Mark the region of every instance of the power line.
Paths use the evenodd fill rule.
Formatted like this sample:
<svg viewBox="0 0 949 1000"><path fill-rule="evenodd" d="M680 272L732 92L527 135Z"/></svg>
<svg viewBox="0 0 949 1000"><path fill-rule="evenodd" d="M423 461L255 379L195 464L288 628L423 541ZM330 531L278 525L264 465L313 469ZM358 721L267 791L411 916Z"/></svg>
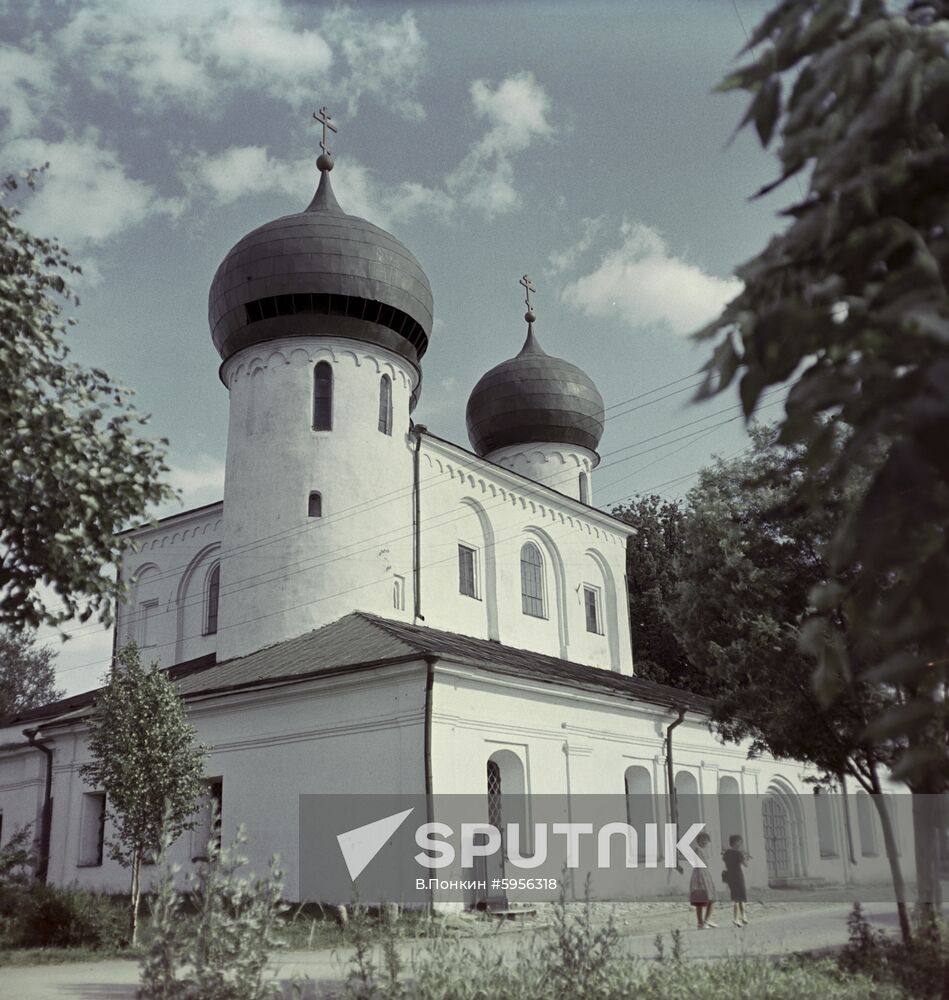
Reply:
<svg viewBox="0 0 949 1000"><path fill-rule="evenodd" d="M220 590L221 599L258 586L263 586L346 559L352 559L377 549L378 545L395 543L411 539L415 530L410 523L395 526L375 535L359 539L347 545L328 549L315 555L227 582ZM468 514L452 510L437 512L421 520L419 525L440 528L464 519ZM545 503L549 500L544 487L526 482L519 484L521 490ZM718 428L739 418L737 416L684 436L688 438L706 436ZM203 592L175 605L179 611L204 604ZM100 626L96 623L64 631L71 636L94 633ZM623 461L641 456L677 443L680 438L626 457ZM481 470L475 465L457 457L456 462L467 471L480 474ZM151 578L148 582L155 583L164 578L179 575L168 572ZM505 505L505 499L484 507L486 512ZM643 470L638 469L606 486L607 488ZM574 470L568 470L561 479L567 480L576 474ZM641 443L646 443L668 433L664 432L645 439ZM437 474L427 480L442 478ZM259 546L255 545L248 547L247 552ZM707 419L716 414L710 414L700 419Z"/></svg>
<svg viewBox="0 0 949 1000"><path fill-rule="evenodd" d="M228 549L221 557L220 561L248 553L277 540L291 537L295 534L342 521L380 505L384 502L391 503L411 495L414 486L406 486L364 500L319 519L310 519ZM646 397L674 385L693 379L697 373L693 372L688 375L627 398L607 408L612 409ZM698 386L702 379L658 398L605 418L606 422L647 407ZM186 561L161 572L151 582L178 577L190 568L194 560L194 555ZM64 610L66 605L62 604L50 606L49 611ZM422 481L427 482L440 478L437 473ZM659 434L644 440L649 441L665 435ZM615 452L605 452L603 457L607 457ZM77 634L67 629L68 634ZM638 442L636 446L645 442Z"/></svg>

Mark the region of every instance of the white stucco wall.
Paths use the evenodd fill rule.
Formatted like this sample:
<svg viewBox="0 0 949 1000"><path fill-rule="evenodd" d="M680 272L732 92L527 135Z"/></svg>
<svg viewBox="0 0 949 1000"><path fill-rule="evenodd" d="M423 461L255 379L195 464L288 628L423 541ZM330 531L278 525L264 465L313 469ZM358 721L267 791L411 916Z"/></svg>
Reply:
<svg viewBox="0 0 949 1000"><path fill-rule="evenodd" d="M498 449L488 454L487 459L574 499L581 500L581 476L585 477L587 496L584 503L593 504L591 474L599 460L596 453L581 447L557 443L535 442L527 445L513 445Z"/></svg>
<svg viewBox="0 0 949 1000"><path fill-rule="evenodd" d="M133 640L140 646L147 661L158 661L163 667L217 651L217 636L206 634L207 576L212 567L219 562L223 521L222 504L218 503L164 519L156 524L127 533L131 546L123 556L121 572L130 589L128 600L118 606L115 630L118 645Z"/></svg>
<svg viewBox="0 0 949 1000"><path fill-rule="evenodd" d="M626 589L626 540L632 529L565 496L535 484L431 436L424 436L421 449L422 609L424 624L629 674L633 669ZM523 614L521 596L521 549L529 541L540 549L544 564L545 618ZM478 597L474 598L459 593L458 544L477 549ZM602 633L587 631L583 600L584 584L597 588Z"/></svg>
<svg viewBox="0 0 949 1000"><path fill-rule="evenodd" d="M255 870L264 871L271 853L279 853L287 873L286 898L299 899L299 795L307 793L423 794L425 787L425 663L417 662L226 696L216 695L189 703L189 717L196 726L199 740L212 746L205 774L223 780L223 837L229 842L241 822L248 832L247 853ZM461 663L439 661L435 666L432 705L431 765L436 817L440 795L457 794L486 796L487 760L502 751L521 761L527 798L555 794L567 805L568 798L592 794L624 795L626 768L639 765L648 771L659 823L667 821L664 736L675 715L665 708L527 678L495 675ZM873 817L877 854L865 857L856 815L850 811L855 864L849 861L840 796L834 796L835 857L821 857L814 798L801 765L767 759L747 760L747 747L723 746L710 734L705 719L689 714L673 735L674 768L678 783L688 773L701 797L694 805L713 838L710 856L717 884L722 838L739 831L754 859L746 873L750 888L767 885L760 795L779 795L799 818L794 875L837 883L887 883L889 872L877 818ZM78 768L87 758L83 726L43 728L55 752L50 881L125 892L129 874L107 858L100 867L79 865L84 786ZM33 823L38 834L46 757L24 745L0 752L0 801L5 841L22 823ZM630 899L658 895L686 899L689 871L632 870L621 884L597 885L594 871L594 889ZM742 793L740 830L723 829L718 792L723 778L732 779ZM908 794L896 794L904 875L913 880L913 853ZM187 868L191 858L191 836L185 833L172 858ZM0 744L24 743L19 729L0 730ZM572 878L572 889L582 895L585 870Z"/></svg>
<svg viewBox="0 0 949 1000"><path fill-rule="evenodd" d="M405 361L386 351L332 338L301 338L240 352L223 367L231 398L225 501L130 533L136 549L123 560L123 578L134 583L128 602L118 610L117 641L136 640L151 658L166 666L215 651L219 661L260 649L362 610L405 621L415 620L413 484L416 440L409 430L409 405L415 372ZM630 674L633 670L626 593L626 526L570 497L424 433L420 448L421 623ZM538 546L544 560L545 616L524 615L521 604L520 550L528 540ZM312 429L313 369L322 360L333 366L333 430ZM459 593L458 544L477 550L477 596ZM393 384L393 434L377 430L380 375L388 374ZM207 635L208 573L220 564L220 603L216 635ZM586 628L584 585L597 591L598 631ZM310 491L322 494L322 517L306 516ZM524 467L541 473L544 464Z"/></svg>
<svg viewBox="0 0 949 1000"><path fill-rule="evenodd" d="M273 852L279 854L286 873L286 897L298 900L299 800L300 794L424 793L424 704L426 665L408 664L370 673L307 682L189 703L188 717L196 727L198 741L213 747L204 771L208 777L223 779L222 838L231 842L240 823L246 827L248 842L245 851L254 870L263 873ZM83 725L44 729L54 751L53 808L49 881L123 893L128 890L129 872L107 857L99 866L81 866L79 857L83 794L95 791L83 783L78 768L89 759ZM0 810L4 819L4 842L18 827L30 822L39 833L45 774L45 756L34 749L24 748L0 753ZM185 833L172 851L172 860L188 868L191 862L191 834ZM0 731L0 742L23 740L18 730Z"/></svg>
<svg viewBox="0 0 949 1000"><path fill-rule="evenodd" d="M655 822L669 822L664 737L676 714L667 709L550 684L475 671L462 665L438 664L433 691L433 789L436 797L447 792L486 795L487 760L502 749L515 754L522 762L528 796L625 795L625 769L639 765L649 772L652 793L657 796ZM739 832L753 859L745 873L749 887L765 888L768 882L761 809L764 795L779 795L801 819L793 857L794 877L824 879L828 882L888 883L890 875L877 816L873 814L878 854L864 857L856 817L850 809L855 864L850 861L841 796L833 796L836 857L821 857L813 789L804 779L811 773L799 763L778 761L768 757L749 761L746 746L722 745L709 731L706 719L689 713L673 733L674 772L691 774L699 799L681 807L696 810L712 837L710 856L720 899L727 899L727 887L721 884L719 859L724 837ZM661 869L632 871L623 885L597 885L597 872L592 870L593 888L623 898L670 895L687 901L690 872ZM904 876L911 881L914 873L910 798L902 787L894 786ZM733 778L741 793L742 829L723 831L719 794L722 778ZM586 871L578 871L572 880L581 895Z"/></svg>
<svg viewBox="0 0 949 1000"><path fill-rule="evenodd" d="M393 577L411 575L412 501L412 465L408 439L410 399L417 373L404 359L387 350L333 337L299 337L237 352L221 369L230 397L225 489L221 618L218 642L219 660L241 655L333 621L357 608L393 615ZM313 372L325 360L333 372L332 430L313 430ZM393 423L391 436L378 430L380 380L384 374L392 380ZM311 490L322 494L322 517L308 518L307 505Z"/></svg>

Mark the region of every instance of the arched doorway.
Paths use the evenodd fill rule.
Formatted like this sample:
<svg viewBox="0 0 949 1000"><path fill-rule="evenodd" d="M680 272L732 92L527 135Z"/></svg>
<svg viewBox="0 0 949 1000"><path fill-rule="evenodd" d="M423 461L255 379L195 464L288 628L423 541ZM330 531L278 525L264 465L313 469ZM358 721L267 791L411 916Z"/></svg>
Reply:
<svg viewBox="0 0 949 1000"><path fill-rule="evenodd" d="M486 763L487 822L501 832L502 847L500 851L486 858L476 859L475 878L491 886L495 879L503 879L505 875L505 863L508 853L507 834L509 824L517 824L519 833L519 853L524 854L530 853L525 768L521 758L511 750L503 749L493 752ZM507 904L507 893L495 889L483 895L478 901L478 905L493 908L505 908Z"/></svg>
<svg viewBox="0 0 949 1000"><path fill-rule="evenodd" d="M789 881L807 877L804 816L797 794L785 782L775 779L769 785L762 802L762 825L769 886L787 885Z"/></svg>

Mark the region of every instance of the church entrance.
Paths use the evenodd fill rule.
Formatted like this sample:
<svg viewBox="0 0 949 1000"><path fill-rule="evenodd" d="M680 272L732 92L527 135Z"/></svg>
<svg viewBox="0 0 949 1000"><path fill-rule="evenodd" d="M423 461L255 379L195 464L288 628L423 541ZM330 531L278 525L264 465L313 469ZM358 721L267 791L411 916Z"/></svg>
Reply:
<svg viewBox="0 0 949 1000"><path fill-rule="evenodd" d="M529 853L527 841L528 819L525 772L523 763L517 754L507 749L500 749L491 754L486 764L486 821L501 833L501 850L486 858L476 858L475 879L486 882L486 890L474 901L478 907L495 910L508 909L508 894L499 888L505 873L508 850L507 836L509 824L518 824L520 853Z"/></svg>
<svg viewBox="0 0 949 1000"><path fill-rule="evenodd" d="M488 857L475 857L475 879L484 883L488 888L477 897L476 902L477 909L505 909L507 905L506 892L490 888L495 880L503 879L505 875L504 856L507 850L504 843L503 790L502 770L498 760L488 759L486 771L487 801L487 822L502 832L502 849Z"/></svg>
<svg viewBox="0 0 949 1000"><path fill-rule="evenodd" d="M769 886L784 887L800 885L809 882L807 870L806 835L805 819L799 796L794 789L780 778L776 778L769 785L762 802L762 829Z"/></svg>
<svg viewBox="0 0 949 1000"><path fill-rule="evenodd" d="M769 795L764 798L762 805L762 819L768 878L769 884L791 875L788 826L788 818L785 808L777 798Z"/></svg>

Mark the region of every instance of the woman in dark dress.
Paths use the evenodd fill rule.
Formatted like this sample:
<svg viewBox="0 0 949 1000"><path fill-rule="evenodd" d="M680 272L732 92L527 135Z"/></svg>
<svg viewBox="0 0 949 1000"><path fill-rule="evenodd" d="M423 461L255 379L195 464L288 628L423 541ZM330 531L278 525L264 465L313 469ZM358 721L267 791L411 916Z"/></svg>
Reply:
<svg viewBox="0 0 949 1000"><path fill-rule="evenodd" d="M751 857L744 852L742 838L738 835L731 835L729 839L729 848L724 851L722 855L725 866L725 878L730 890L730 896L733 903L733 922L736 926L740 927L748 924L745 908L747 897L743 867Z"/></svg>

